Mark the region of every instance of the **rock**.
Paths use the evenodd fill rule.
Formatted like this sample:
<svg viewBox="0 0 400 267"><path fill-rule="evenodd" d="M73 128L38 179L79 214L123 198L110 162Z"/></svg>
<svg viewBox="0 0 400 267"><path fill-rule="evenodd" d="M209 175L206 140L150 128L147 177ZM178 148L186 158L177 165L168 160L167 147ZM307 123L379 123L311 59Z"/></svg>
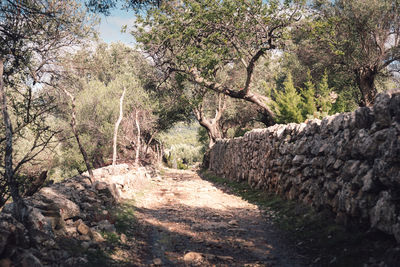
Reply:
<svg viewBox="0 0 400 267"><path fill-rule="evenodd" d="M107 190L108 186L108 184L104 182L95 182L93 185L93 186L96 190L101 192L102 191Z"/></svg>
<svg viewBox="0 0 400 267"><path fill-rule="evenodd" d="M64 229L65 232L67 236L71 236L72 237L76 236L77 232L77 228L74 226L66 226Z"/></svg>
<svg viewBox="0 0 400 267"><path fill-rule="evenodd" d="M153 264L157 266L159 266L163 264L162 260L160 258L157 258L153 259Z"/></svg>
<svg viewBox="0 0 400 267"><path fill-rule="evenodd" d="M104 242L105 240L101 234L93 229L91 229L91 232L90 230L92 240L96 242Z"/></svg>
<svg viewBox="0 0 400 267"><path fill-rule="evenodd" d="M120 236L120 240L122 244L126 244L127 242L127 237L123 232Z"/></svg>
<svg viewBox="0 0 400 267"><path fill-rule="evenodd" d="M236 220L232 220L228 222L229 225L236 226L238 225L238 221Z"/></svg>
<svg viewBox="0 0 400 267"><path fill-rule="evenodd" d="M377 95L375 101L373 109L374 114L375 118L376 128L381 129L385 127L388 127L391 123L391 116L389 108L391 98L389 94L382 93Z"/></svg>
<svg viewBox="0 0 400 267"><path fill-rule="evenodd" d="M101 194L105 196L106 198L110 199L112 203L119 200L120 198L118 190L116 186L116 184L108 184L104 182L96 182L93 184L93 188L99 192L99 194Z"/></svg>
<svg viewBox="0 0 400 267"><path fill-rule="evenodd" d="M87 241L83 241L85 242L82 242L81 247L85 250L86 250L90 247L91 243Z"/></svg>
<svg viewBox="0 0 400 267"><path fill-rule="evenodd" d="M361 191L366 192L373 191L375 187L374 177L373 174L373 170L369 170L366 175L361 178L363 185L361 189Z"/></svg>
<svg viewBox="0 0 400 267"><path fill-rule="evenodd" d="M234 261L234 258L230 256L217 256L218 259L225 261Z"/></svg>
<svg viewBox="0 0 400 267"><path fill-rule="evenodd" d="M189 252L184 255L183 260L187 263L198 263L202 262L204 258L202 254L197 252Z"/></svg>
<svg viewBox="0 0 400 267"><path fill-rule="evenodd" d="M89 250L93 246L105 241L103 237L96 230L115 232L115 226L106 220L95 223L100 219L110 215L107 210L111 204L114 204L118 197L116 193L116 185L111 183L105 174L102 181L97 180L93 188L88 179L79 175L61 182L45 187L32 196L24 198L26 209L22 210L26 215L27 221L30 226L29 236L26 227L15 219L15 203L6 204L0 213L0 253L1 259L0 266L42 266L42 262L47 266L57 266L61 263L65 266L81 266L87 264L87 259L83 257L66 259L71 255L62 249L69 247L78 248L80 243L82 249ZM123 233L120 238L122 243L127 243L128 239ZM95 226L92 230L88 225Z"/></svg>
<svg viewBox="0 0 400 267"><path fill-rule="evenodd" d="M43 266L39 259L37 258L29 252L27 251L25 251L20 257L19 261L19 265L17 266L26 267L41 267Z"/></svg>
<svg viewBox="0 0 400 267"><path fill-rule="evenodd" d="M47 220L40 211L40 210L36 208L32 208L32 209L28 217L28 220L30 224L35 229L39 231L42 231L49 235L52 235L53 233L53 226L50 220Z"/></svg>
<svg viewBox="0 0 400 267"><path fill-rule="evenodd" d="M83 266L88 263L88 260L86 258L82 257L78 257L74 258L70 258L65 261L65 265L68 266Z"/></svg>
<svg viewBox="0 0 400 267"><path fill-rule="evenodd" d="M80 222L77 224L76 228L78 232L82 235L88 235L90 230L90 229L81 219Z"/></svg>
<svg viewBox="0 0 400 267"><path fill-rule="evenodd" d="M350 160L346 162L342 169L343 178L344 177L347 179L349 179L355 176L357 173L359 169L360 165L360 161L356 160Z"/></svg>
<svg viewBox="0 0 400 267"><path fill-rule="evenodd" d="M393 116L396 122L399 123L400 123L400 109L398 108L400 105L400 94L398 91L397 93L393 95L389 105L389 109L391 114L393 114Z"/></svg>
<svg viewBox="0 0 400 267"><path fill-rule="evenodd" d="M372 209L370 213L370 217L371 227L375 227L378 229L388 233L393 233L393 226L396 221L396 208L391 195L389 191L384 191L380 193L380 197L376 204Z"/></svg>
<svg viewBox="0 0 400 267"><path fill-rule="evenodd" d="M318 209L326 208L333 211L338 219L343 222L362 221L370 221L370 225L400 240L400 202L397 201L400 189L400 89L379 94L373 108L363 107L353 112L330 116L321 120L311 120L304 124L275 125L262 130L253 130L240 137L230 140L218 140L208 153L209 169L217 175L233 181L247 181L249 185L255 189L265 189L271 193L277 193L289 199L298 199ZM204 227L193 225L199 229L213 229L215 225L208 223ZM391 197L384 197L387 193Z"/></svg>
<svg viewBox="0 0 400 267"><path fill-rule="evenodd" d="M293 158L292 163L295 165L299 165L304 162L305 156L303 155L297 155Z"/></svg>
<svg viewBox="0 0 400 267"><path fill-rule="evenodd" d="M52 203L54 208L58 209L63 220L78 216L80 214L80 210L79 206L64 196L66 195L61 192L58 192L55 188L51 187L43 187L39 192L34 195L34 198L42 199L44 203ZM58 190L62 191L61 186Z"/></svg>
<svg viewBox="0 0 400 267"><path fill-rule="evenodd" d="M79 235L78 237L77 235L77 239L83 241L90 241L91 239L89 235Z"/></svg>
<svg viewBox="0 0 400 267"><path fill-rule="evenodd" d="M100 231L101 230L108 232L115 232L116 230L115 226L111 224L108 220L104 220L97 223L97 227Z"/></svg>

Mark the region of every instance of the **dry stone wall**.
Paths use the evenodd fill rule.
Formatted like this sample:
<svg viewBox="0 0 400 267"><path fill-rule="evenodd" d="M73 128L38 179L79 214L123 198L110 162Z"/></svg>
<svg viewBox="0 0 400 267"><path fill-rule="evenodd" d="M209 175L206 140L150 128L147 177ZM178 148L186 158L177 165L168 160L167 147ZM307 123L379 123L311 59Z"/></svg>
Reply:
<svg viewBox="0 0 400 267"><path fill-rule="evenodd" d="M259 129L246 133L243 137L227 140L219 140L210 151L209 168L215 173L228 179L239 181L247 181L252 187L283 195L290 199L298 199L318 209L327 208L333 211L338 220L345 222L358 221L391 235L400 243L400 89L378 95L373 108L363 107L353 112L334 115L320 120L314 120L299 124L276 125L265 129Z"/></svg>
<svg viewBox="0 0 400 267"><path fill-rule="evenodd" d="M52 266L85 266L89 261L84 257L76 257L70 253L71 247L76 250L86 250L101 247L105 241L100 232L116 232L113 219L109 212L121 200L129 196L137 183L151 178L150 172L143 168L131 168L125 163L114 167L110 166L94 170L94 180L92 184L87 176L81 175L76 176L59 183L41 189L32 196L24 199L27 209L26 221L22 223L17 220L15 216L13 203L7 204L0 213L0 266L18 266L29 267Z"/></svg>

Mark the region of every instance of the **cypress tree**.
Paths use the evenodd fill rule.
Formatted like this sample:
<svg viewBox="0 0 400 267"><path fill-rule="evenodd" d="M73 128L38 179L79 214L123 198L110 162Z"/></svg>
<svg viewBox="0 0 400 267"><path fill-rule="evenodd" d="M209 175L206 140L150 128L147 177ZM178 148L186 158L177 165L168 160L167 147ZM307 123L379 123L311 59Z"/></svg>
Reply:
<svg viewBox="0 0 400 267"><path fill-rule="evenodd" d="M291 73L288 74L283 84L284 86L284 91L279 91L275 90L275 98L274 109L277 115L277 123L284 123L295 122L299 123L305 121L301 111L302 101L301 95L297 92L294 86Z"/></svg>
<svg viewBox="0 0 400 267"><path fill-rule="evenodd" d="M307 76L307 81L304 83L305 87L302 91L303 100L302 107L302 114L304 118L313 118L317 116L317 110L315 98L315 86L313 82L312 83L312 78L310 72L311 71L308 71Z"/></svg>

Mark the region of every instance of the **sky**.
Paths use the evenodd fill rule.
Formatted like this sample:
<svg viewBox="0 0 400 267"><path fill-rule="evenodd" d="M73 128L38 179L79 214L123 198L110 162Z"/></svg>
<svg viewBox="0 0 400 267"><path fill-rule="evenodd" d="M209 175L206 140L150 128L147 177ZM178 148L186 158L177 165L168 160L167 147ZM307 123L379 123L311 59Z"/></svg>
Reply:
<svg viewBox="0 0 400 267"><path fill-rule="evenodd" d="M101 21L100 25L98 27L101 39L108 44L119 41L124 43L128 45L134 45L134 39L130 33L129 34L129 30L134 25L135 15L133 11L129 11L124 10L114 9L109 16L100 15ZM121 33L121 29L124 24L128 26L126 33Z"/></svg>

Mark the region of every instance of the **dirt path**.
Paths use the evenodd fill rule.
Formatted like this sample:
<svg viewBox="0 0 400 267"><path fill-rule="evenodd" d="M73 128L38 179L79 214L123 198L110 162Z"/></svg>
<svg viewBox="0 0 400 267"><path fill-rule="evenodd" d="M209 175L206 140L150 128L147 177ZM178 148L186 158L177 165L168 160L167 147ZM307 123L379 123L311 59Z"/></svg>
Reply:
<svg viewBox="0 0 400 267"><path fill-rule="evenodd" d="M271 224L262 214L258 207L243 200L236 196L225 193L210 182L203 180L193 171L180 171L166 169L161 179L154 179L148 185L144 185L134 195L137 216L139 224L144 224L147 238L147 257L144 261L147 266L278 266L303 266L301 258L283 244Z"/></svg>

